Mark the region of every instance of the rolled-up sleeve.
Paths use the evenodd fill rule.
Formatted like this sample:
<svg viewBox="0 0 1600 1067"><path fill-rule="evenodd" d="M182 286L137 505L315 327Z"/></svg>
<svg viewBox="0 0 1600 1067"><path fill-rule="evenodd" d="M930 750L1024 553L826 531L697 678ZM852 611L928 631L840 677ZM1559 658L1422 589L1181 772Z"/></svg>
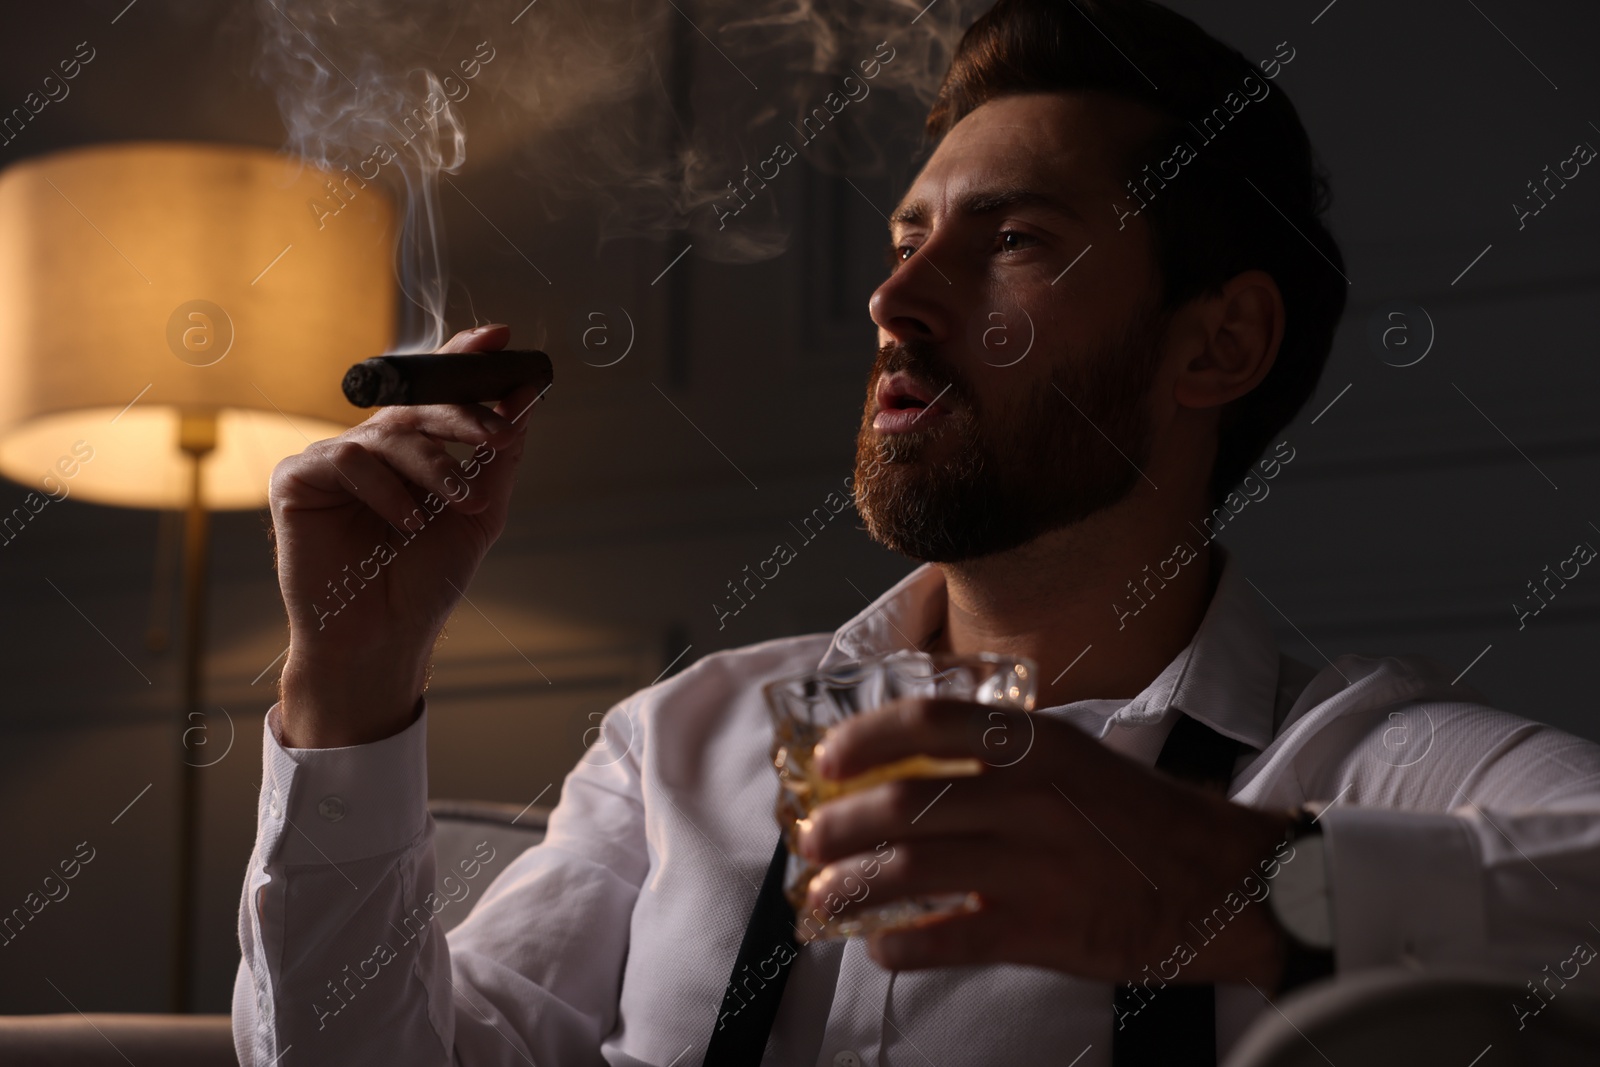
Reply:
<svg viewBox="0 0 1600 1067"><path fill-rule="evenodd" d="M489 1065L599 1063L599 1043L614 1021L616 990L627 947L628 917L644 867L636 768L627 750L609 760L607 730L568 778L551 830L551 847L537 846L509 864L447 940L433 918L448 902L436 895L433 824L427 810L426 708L407 730L372 744L332 749L288 749L278 743L276 706L266 716L256 842L245 881L238 925L243 955L234 990L233 1023L236 1052L246 1067L284 1062ZM562 848L559 837L588 841L603 834L608 862L596 862L591 846ZM569 943L576 929L621 931L613 938L588 936L580 953ZM619 705L607 721L628 715Z"/></svg>

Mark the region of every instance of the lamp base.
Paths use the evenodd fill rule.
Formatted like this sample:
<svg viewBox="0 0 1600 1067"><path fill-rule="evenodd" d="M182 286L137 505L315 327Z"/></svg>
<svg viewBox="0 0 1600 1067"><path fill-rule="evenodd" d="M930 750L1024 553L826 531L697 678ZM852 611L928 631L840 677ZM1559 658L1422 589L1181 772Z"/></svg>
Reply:
<svg viewBox="0 0 1600 1067"><path fill-rule="evenodd" d="M179 428L179 446L190 458L190 493L185 525L184 554L183 717L179 724L180 750L176 887L174 895L174 953L170 995L172 1012L191 1011L199 855L199 767L190 757L187 743L191 729L204 726L203 683L206 577L209 549L209 517L203 496L203 468L205 456L217 447L217 419L215 411L183 411Z"/></svg>

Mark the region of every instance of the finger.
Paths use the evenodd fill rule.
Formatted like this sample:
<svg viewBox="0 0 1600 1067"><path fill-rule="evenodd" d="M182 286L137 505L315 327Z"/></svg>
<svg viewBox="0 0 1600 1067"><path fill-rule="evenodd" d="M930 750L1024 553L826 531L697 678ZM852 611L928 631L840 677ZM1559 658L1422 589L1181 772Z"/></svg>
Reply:
<svg viewBox="0 0 1600 1067"><path fill-rule="evenodd" d="M527 433L532 410L548 388L529 385L517 389L497 403L494 414L512 428L509 433L497 436L477 448L467 466L468 476L476 479L475 487L491 505L487 513L495 522L508 510L516 472L527 443Z"/></svg>
<svg viewBox="0 0 1600 1067"><path fill-rule="evenodd" d="M533 406L543 399L550 386L527 385L519 388L495 404L494 414L515 425L519 429L526 429Z"/></svg>
<svg viewBox="0 0 1600 1067"><path fill-rule="evenodd" d="M982 898L1003 890L1006 883L1018 881L1023 872L1017 871L1017 850L984 838L967 836L898 843L874 853L858 854L824 867L808 885L804 910L810 915L819 909L836 916L911 897L976 893Z"/></svg>
<svg viewBox="0 0 1600 1067"><path fill-rule="evenodd" d="M478 404L438 404L434 405L400 405L383 408L357 427L364 433L384 434L398 429L424 433L438 439L474 444L498 439L507 440L517 432L517 428L499 413Z"/></svg>
<svg viewBox="0 0 1600 1067"><path fill-rule="evenodd" d="M361 445L347 436L314 443L301 453L287 458L278 464L273 473L271 496L275 509L284 503L307 508L339 506L353 498L365 505L386 521L397 525L415 510L416 501L400 476L389 466Z"/></svg>
<svg viewBox="0 0 1600 1067"><path fill-rule="evenodd" d="M464 464L449 453L441 443L430 434L396 427L370 428L364 424L347 437L390 468L402 478L424 492L436 496L463 513L475 514L489 505L485 494L475 492ZM413 503L405 513L412 514L417 506Z"/></svg>
<svg viewBox="0 0 1600 1067"><path fill-rule="evenodd" d="M997 739L1015 745L1016 739L1031 738L1037 726L1026 713L959 700L912 698L894 701L833 726L815 748L817 771L829 778L850 778L875 766L918 755L940 758L975 758L997 767L1012 761L1010 754L998 761Z"/></svg>
<svg viewBox="0 0 1600 1067"><path fill-rule="evenodd" d="M980 905L978 910L923 920L911 926L877 931L870 936L867 947L869 955L884 968L891 970L913 970L939 966L975 965L1005 962L1015 954L1007 951L1011 931L1005 917L993 909Z"/></svg>
<svg viewBox="0 0 1600 1067"><path fill-rule="evenodd" d="M1012 784L1007 776L988 775L969 778L912 778L888 782L824 802L797 824L799 854L814 863L823 864L871 849L877 843L964 834L1007 834L1016 827L1015 812L1033 810L1037 799Z"/></svg>
<svg viewBox="0 0 1600 1067"><path fill-rule="evenodd" d="M453 353L479 351L493 351L501 349L509 342L510 328L503 324L485 324L456 333L435 351L442 353Z"/></svg>

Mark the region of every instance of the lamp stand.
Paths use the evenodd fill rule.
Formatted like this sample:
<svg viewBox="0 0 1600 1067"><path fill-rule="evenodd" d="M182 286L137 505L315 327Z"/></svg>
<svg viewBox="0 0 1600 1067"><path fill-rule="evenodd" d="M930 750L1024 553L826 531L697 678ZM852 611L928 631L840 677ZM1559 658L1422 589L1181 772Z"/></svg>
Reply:
<svg viewBox="0 0 1600 1067"><path fill-rule="evenodd" d="M188 730L203 727L203 677L206 583L209 549L209 515L204 502L202 480L203 459L216 447L217 419L214 411L184 412L180 417L179 446L189 459L190 484L184 536L183 719L180 725L180 754L176 883L173 915L174 953L170 992L171 1012L189 1013L193 985L199 841L199 767L192 759L187 742Z"/></svg>

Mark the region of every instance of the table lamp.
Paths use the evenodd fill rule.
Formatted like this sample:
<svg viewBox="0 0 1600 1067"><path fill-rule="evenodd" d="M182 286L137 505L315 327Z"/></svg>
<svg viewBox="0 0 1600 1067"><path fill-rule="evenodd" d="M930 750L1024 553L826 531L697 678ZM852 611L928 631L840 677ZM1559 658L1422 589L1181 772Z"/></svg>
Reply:
<svg viewBox="0 0 1600 1067"><path fill-rule="evenodd" d="M66 480L76 499L117 506L185 511L182 717L178 719L180 753L172 1011L190 1010L197 870L199 765L187 750L185 733L201 721L209 510L258 508L266 503L271 470L279 460L360 421L366 414L346 403L339 385L348 364L388 349L395 313L393 204L377 184L323 171L265 149L220 144L128 143L78 148L22 161L0 173L0 474L40 491Z"/></svg>

